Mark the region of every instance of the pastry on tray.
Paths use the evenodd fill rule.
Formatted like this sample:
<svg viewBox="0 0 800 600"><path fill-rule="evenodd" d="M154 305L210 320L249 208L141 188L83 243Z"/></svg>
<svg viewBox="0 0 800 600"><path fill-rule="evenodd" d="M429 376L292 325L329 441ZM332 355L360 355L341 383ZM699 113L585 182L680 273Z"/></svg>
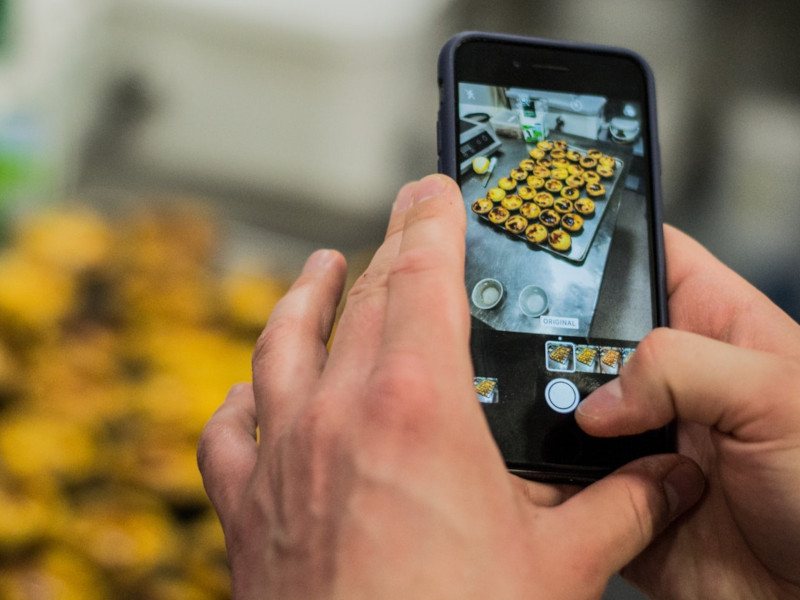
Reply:
<svg viewBox="0 0 800 600"><path fill-rule="evenodd" d="M552 193L557 193L561 191L564 186L561 180L555 179L549 179L545 182L544 186L546 190Z"/></svg>
<svg viewBox="0 0 800 600"><path fill-rule="evenodd" d="M532 196L533 201L541 208L548 208L552 206L554 202L554 198L552 194L548 192L544 191L543 192L539 192Z"/></svg>
<svg viewBox="0 0 800 600"><path fill-rule="evenodd" d="M565 181L566 185L571 188L581 188L585 182L583 176L579 174L573 174L568 177Z"/></svg>
<svg viewBox="0 0 800 600"><path fill-rule="evenodd" d="M560 251L566 251L570 249L571 245L571 235L562 229L556 229L551 231L548 237L548 244L554 249Z"/></svg>
<svg viewBox="0 0 800 600"><path fill-rule="evenodd" d="M513 215L508 218L505 223L505 226L508 231L515 234L520 234L524 232L528 225L528 220L521 215L517 214L518 215Z"/></svg>
<svg viewBox="0 0 800 600"><path fill-rule="evenodd" d="M521 205L519 209L519 213L526 218L530 220L537 219L541 212L541 208L533 202L526 202Z"/></svg>
<svg viewBox="0 0 800 600"><path fill-rule="evenodd" d="M517 194L524 200L530 200L535 197L536 191L532 187L528 186L522 186L517 189Z"/></svg>
<svg viewBox="0 0 800 600"><path fill-rule="evenodd" d="M527 178L528 174L528 170L521 168L515 168L510 171L510 177L514 180L518 182L523 181Z"/></svg>
<svg viewBox="0 0 800 600"><path fill-rule="evenodd" d="M561 221L561 227L571 233L575 233L580 231L583 226L583 218L579 214L571 213L567 213L562 216Z"/></svg>
<svg viewBox="0 0 800 600"><path fill-rule="evenodd" d="M596 169L596 171L601 177L606 178L610 178L614 176L614 168L610 166L599 164Z"/></svg>
<svg viewBox="0 0 800 600"><path fill-rule="evenodd" d="M500 202L506 195L506 191L499 187L495 187L489 189L487 193L487 198L494 202Z"/></svg>
<svg viewBox="0 0 800 600"><path fill-rule="evenodd" d="M565 199L573 201L578 199L580 195L580 190L575 187L565 187L560 191L560 195Z"/></svg>
<svg viewBox="0 0 800 600"><path fill-rule="evenodd" d="M510 191L514 189L517 185L517 181L510 177L502 177L498 182L498 187L506 191Z"/></svg>
<svg viewBox="0 0 800 600"><path fill-rule="evenodd" d="M495 206L489 211L488 215L488 219L493 223L498 224L502 224L509 218L510 214L508 210L501 206Z"/></svg>
<svg viewBox="0 0 800 600"><path fill-rule="evenodd" d="M505 208L510 211L515 211L519 209L523 202L522 198L515 194L509 194L501 201L501 205Z"/></svg>
<svg viewBox="0 0 800 600"><path fill-rule="evenodd" d="M550 209L546 209L541 212L539 216L539 222L548 227L555 227L559 225L561 218L560 214L554 210Z"/></svg>
<svg viewBox="0 0 800 600"><path fill-rule="evenodd" d="M588 171L588 170L583 173L583 178L586 184L597 183L600 181L600 176L594 171Z"/></svg>
<svg viewBox="0 0 800 600"><path fill-rule="evenodd" d="M525 231L525 235L527 239L531 242L536 243L540 243L544 242L547 238L548 234L548 230L545 226L540 223L535 223L528 226Z"/></svg>
<svg viewBox="0 0 800 600"><path fill-rule="evenodd" d="M483 215L487 214L493 207L494 205L491 201L486 198L479 198L472 203L472 209L475 213Z"/></svg>
<svg viewBox="0 0 800 600"><path fill-rule="evenodd" d="M566 168L571 176L580 176L584 173L585 169L578 164L568 164Z"/></svg>
<svg viewBox="0 0 800 600"><path fill-rule="evenodd" d="M546 179L550 177L550 170L548 167L537 164L537 165L532 172L533 175Z"/></svg>
<svg viewBox="0 0 800 600"><path fill-rule="evenodd" d="M586 186L586 192L591 196L597 197L605 194L605 189L604 185L598 182L599 183L591 183Z"/></svg>
<svg viewBox="0 0 800 600"><path fill-rule="evenodd" d="M530 175L532 176L527 177L526 182L528 186L532 188L537 190L543 187L545 183L545 179L541 177L534 175Z"/></svg>
<svg viewBox="0 0 800 600"><path fill-rule="evenodd" d="M612 168L615 167L616 163L615 159L612 157L607 155L603 155L597 159L598 164L604 166Z"/></svg>
<svg viewBox="0 0 800 600"><path fill-rule="evenodd" d="M576 211L580 214L584 216L592 215L595 211L595 205L594 201L588 198L580 198L574 202L574 207Z"/></svg>
<svg viewBox="0 0 800 600"><path fill-rule="evenodd" d="M569 213L573 211L573 203L569 200L565 198L560 198L554 201L554 208L558 213L563 214Z"/></svg>

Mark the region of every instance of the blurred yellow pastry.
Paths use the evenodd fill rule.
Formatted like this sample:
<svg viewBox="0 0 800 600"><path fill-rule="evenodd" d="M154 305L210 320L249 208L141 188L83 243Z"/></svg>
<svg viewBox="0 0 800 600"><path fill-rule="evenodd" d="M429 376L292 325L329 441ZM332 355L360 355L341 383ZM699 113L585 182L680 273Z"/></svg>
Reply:
<svg viewBox="0 0 800 600"><path fill-rule="evenodd" d="M541 208L533 202L524 202L519 209L520 214L529 220L537 219L541 211Z"/></svg>
<svg viewBox="0 0 800 600"><path fill-rule="evenodd" d="M509 194L501 201L501 205L510 211L515 211L519 209L523 202L522 198L518 195L514 194Z"/></svg>
<svg viewBox="0 0 800 600"><path fill-rule="evenodd" d="M565 231L561 229L557 229L550 232L548 236L548 242L551 247L559 251L566 251L570 249L571 245L571 236Z"/></svg>
<svg viewBox="0 0 800 600"><path fill-rule="evenodd" d="M500 202L506 195L506 191L499 187L493 187L488 190L487 195L487 199L493 202Z"/></svg>
<svg viewBox="0 0 800 600"><path fill-rule="evenodd" d="M508 231L515 234L520 234L525 231L526 227L528 226L528 222L526 218L521 215L517 214L509 217L505 222L505 226Z"/></svg>
<svg viewBox="0 0 800 600"><path fill-rule="evenodd" d="M491 201L486 198L479 198L473 202L471 206L473 211L474 212L482 215L486 214L491 210L494 205Z"/></svg>
<svg viewBox="0 0 800 600"><path fill-rule="evenodd" d="M572 233L580 231L583 226L583 218L579 214L569 213L562 216L561 223L562 228Z"/></svg>
<svg viewBox="0 0 800 600"><path fill-rule="evenodd" d="M540 243L544 242L547 238L548 234L548 229L543 225L539 223L535 223L528 226L525 232L526 238L531 242L536 243Z"/></svg>

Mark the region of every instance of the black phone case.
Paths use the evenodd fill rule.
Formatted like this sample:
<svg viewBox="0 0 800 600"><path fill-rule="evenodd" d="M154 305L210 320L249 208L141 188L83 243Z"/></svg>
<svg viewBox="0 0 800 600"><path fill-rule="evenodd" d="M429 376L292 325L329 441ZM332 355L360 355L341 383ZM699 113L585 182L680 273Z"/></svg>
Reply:
<svg viewBox="0 0 800 600"><path fill-rule="evenodd" d="M652 72L646 62L638 55L625 49L492 33L464 32L453 37L444 46L439 54L438 71L440 101L437 127L438 171L459 180L457 116L457 83L455 68L456 54L463 45L478 42L488 42L513 46L535 47L554 52L586 53L630 58L637 63L645 75L648 99L646 115L650 140L648 156L652 190L652 228L654 275L657 280L655 288L656 313L655 318L657 326L668 326L668 318L660 182L660 159L658 148L654 86ZM646 454L675 451L674 430L671 425L663 429L638 436L597 441L597 451L605 456L598 459L598 464L564 465L557 455L562 449L563 443L559 442L552 451L554 460L544 460L536 464L518 464L506 462L510 471L527 478L548 481L576 483L586 483L596 480L624 463L614 457L635 458L639 444ZM551 420L548 416L529 425L540 428L527 440L518 440L519 443L546 444L549 438L559 436L565 420ZM591 440L589 445L581 451L592 453ZM496 438L500 432L493 430Z"/></svg>

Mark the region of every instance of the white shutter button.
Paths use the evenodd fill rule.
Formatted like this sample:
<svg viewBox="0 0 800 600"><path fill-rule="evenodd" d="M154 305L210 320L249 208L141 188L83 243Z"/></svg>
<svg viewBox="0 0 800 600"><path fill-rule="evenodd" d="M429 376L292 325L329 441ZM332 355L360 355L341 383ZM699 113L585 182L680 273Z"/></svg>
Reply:
<svg viewBox="0 0 800 600"><path fill-rule="evenodd" d="M580 395L576 386L572 381L562 378L558 378L550 381L547 385L544 392L545 398L549 406L558 413L569 413L576 409L580 401Z"/></svg>

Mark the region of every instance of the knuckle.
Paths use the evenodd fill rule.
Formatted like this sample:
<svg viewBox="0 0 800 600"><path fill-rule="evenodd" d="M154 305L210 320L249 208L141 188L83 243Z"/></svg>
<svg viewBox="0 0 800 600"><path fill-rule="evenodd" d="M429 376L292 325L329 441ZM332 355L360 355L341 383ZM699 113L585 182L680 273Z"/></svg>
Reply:
<svg viewBox="0 0 800 600"><path fill-rule="evenodd" d="M787 434L794 436L800 431L800 405L793 400L800 398L800 364L788 359L776 356L770 356L757 381L759 396L752 404L763 409L759 411L772 423L772 435Z"/></svg>
<svg viewBox="0 0 800 600"><path fill-rule="evenodd" d="M436 393L431 384L433 378L429 376L428 367L420 357L410 352L395 352L391 359L384 362L385 367L379 367L375 373L373 385L373 400L370 404L369 420L383 429L392 429L408 435L418 436L428 427L435 423L437 410Z"/></svg>
<svg viewBox="0 0 800 600"><path fill-rule="evenodd" d="M255 343L252 358L252 365L254 370L266 363L269 362L270 356L284 346L285 341L295 337L300 321L290 314L275 312L270 318L267 324L258 337Z"/></svg>
<svg viewBox="0 0 800 600"><path fill-rule="evenodd" d="M654 538L669 522L669 512L668 503L663 485L659 484L657 468L641 464L621 476L615 483L619 487L615 493L615 516L614 520L616 531L614 535L619 546L618 557L633 557L649 546Z"/></svg>
<svg viewBox="0 0 800 600"><path fill-rule="evenodd" d="M401 253L394 261L390 269L389 275L390 279L407 276L414 276L434 271L442 266L442 251L432 247L416 247Z"/></svg>
<svg viewBox="0 0 800 600"><path fill-rule="evenodd" d="M253 354L253 364L257 363L274 352L280 352L286 341L295 337L298 331L302 332L316 326L321 308L317 292L319 288L319 281L301 275L291 288L278 302L273 309L265 326L256 341Z"/></svg>
<svg viewBox="0 0 800 600"><path fill-rule="evenodd" d="M443 194L414 205L406 215L404 223L404 230L422 223L440 228L443 233L452 233L459 234L466 230L466 214L463 209L462 198L460 193L454 194Z"/></svg>
<svg viewBox="0 0 800 600"><path fill-rule="evenodd" d="M385 287L386 283L385 278L373 273L368 269L354 282L347 294L347 304L352 306L355 303L364 304L368 304L374 301L380 302L385 296Z"/></svg>
<svg viewBox="0 0 800 600"><path fill-rule="evenodd" d="M673 330L666 328L657 328L644 337L637 346L630 364L640 369L647 371L663 363L666 348L670 348L678 342L676 338L678 334Z"/></svg>
<svg viewBox="0 0 800 600"><path fill-rule="evenodd" d="M632 526L632 534L635 546L643 549L653 537L654 529L653 515L657 513L666 515L666 499L654 492L650 498L641 493L641 489L631 484L627 484L628 503Z"/></svg>
<svg viewBox="0 0 800 600"><path fill-rule="evenodd" d="M289 432L289 439L292 444L291 448L305 447L324 445L333 438L336 429L327 408L330 403L320 400L316 400L299 413L293 426Z"/></svg>
<svg viewBox="0 0 800 600"><path fill-rule="evenodd" d="M213 469L217 452L219 446L218 442L225 432L223 427L213 418L206 424L199 437L196 449L196 458L198 467L202 475L207 476Z"/></svg>

